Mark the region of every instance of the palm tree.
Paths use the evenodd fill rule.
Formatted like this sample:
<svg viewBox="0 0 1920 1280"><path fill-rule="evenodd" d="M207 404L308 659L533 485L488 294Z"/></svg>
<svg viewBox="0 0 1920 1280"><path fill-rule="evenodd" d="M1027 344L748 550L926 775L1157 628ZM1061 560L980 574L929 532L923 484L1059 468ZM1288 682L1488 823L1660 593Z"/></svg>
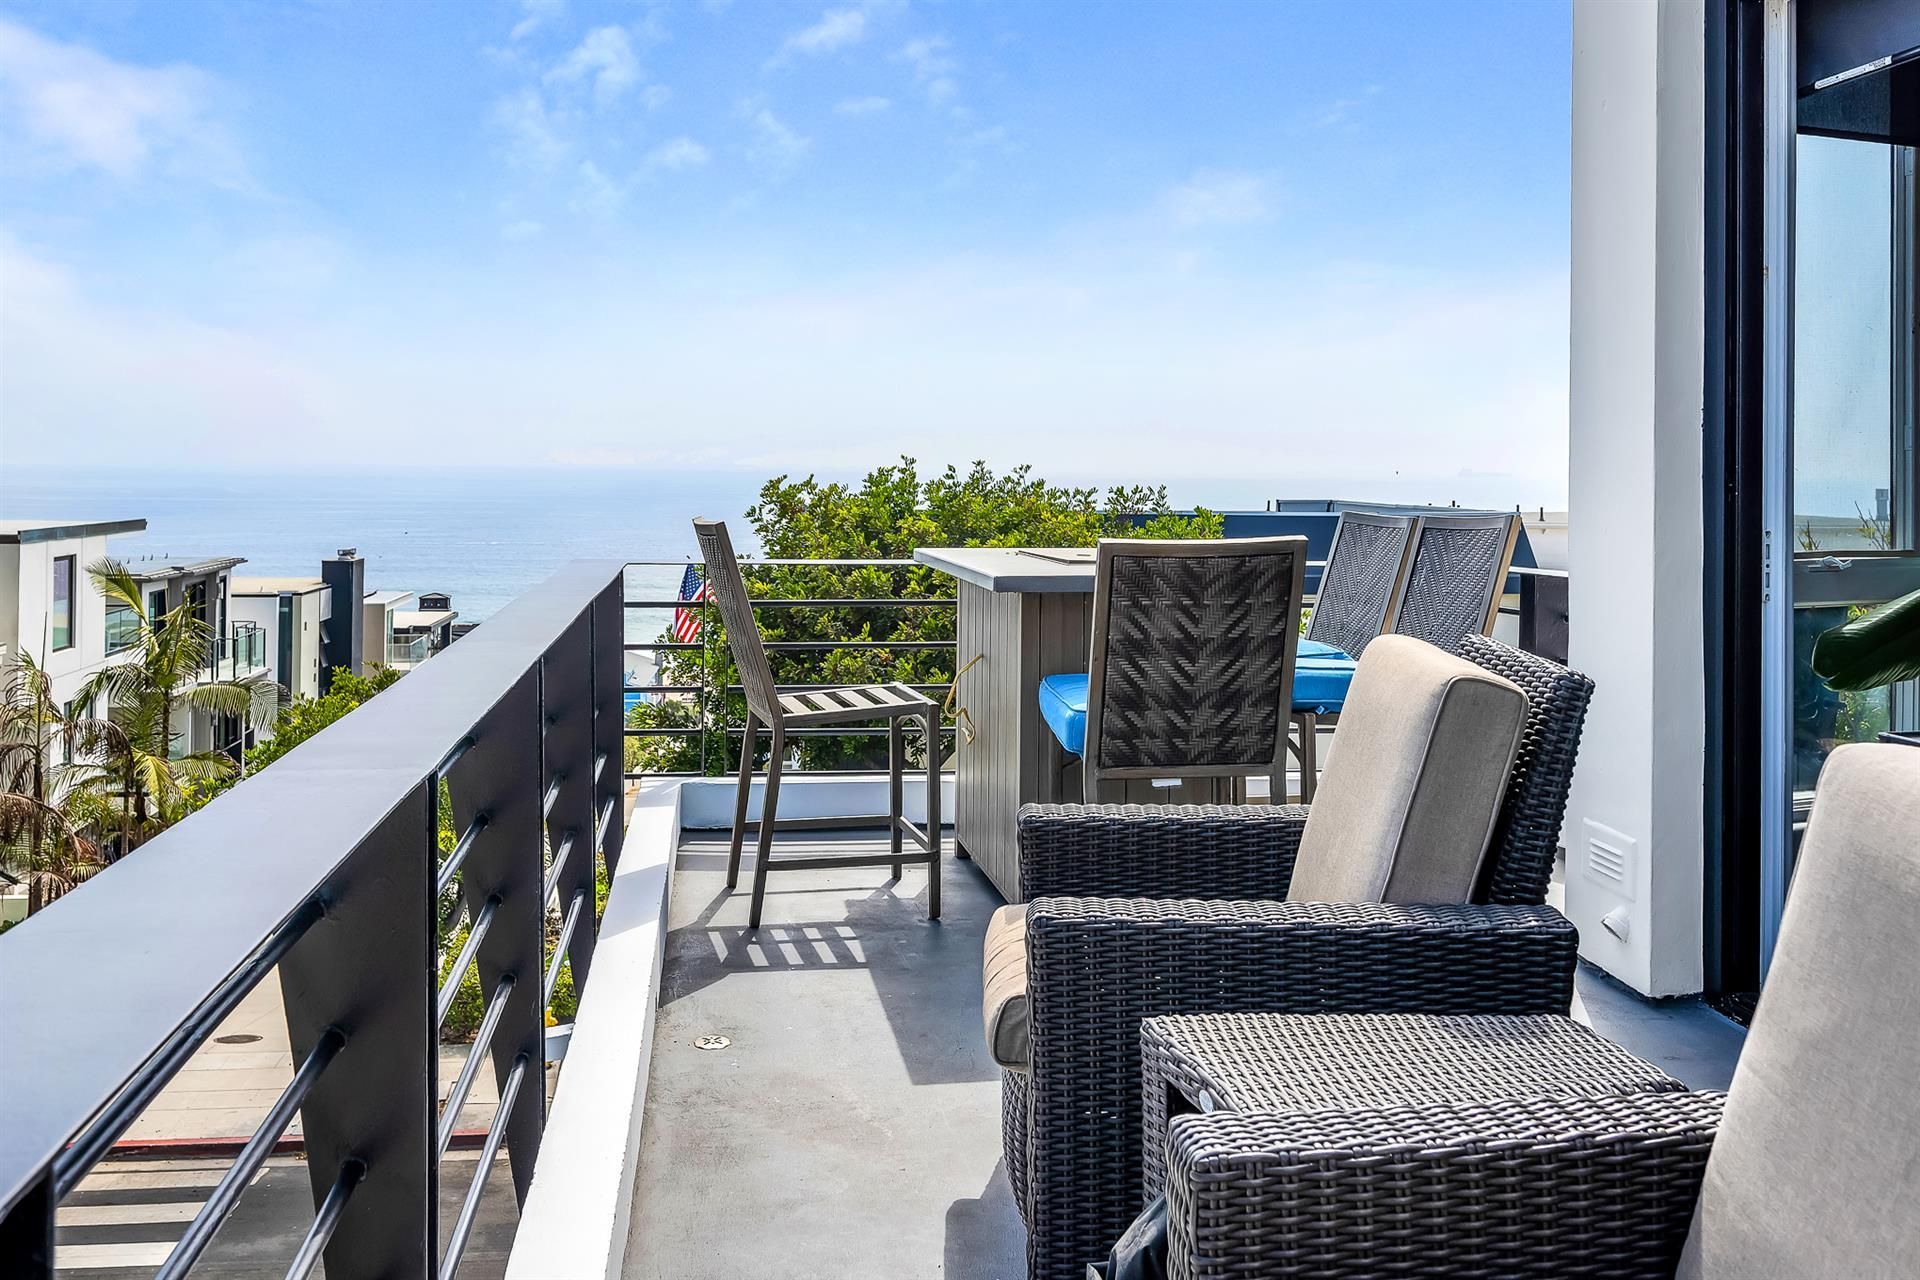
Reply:
<svg viewBox="0 0 1920 1280"><path fill-rule="evenodd" d="M28 879L30 914L73 888L101 864L101 848L94 834L101 814L96 799L83 784L83 773L93 766L73 760L109 749L119 732L111 723L62 708L53 697L51 680L29 655L21 652L9 660L0 676L0 861L22 866ZM78 699L76 709L88 705Z"/></svg>
<svg viewBox="0 0 1920 1280"><path fill-rule="evenodd" d="M278 685L264 678L203 681L218 639L213 627L186 601L160 618L149 617L140 583L124 565L109 558L88 566L89 576L111 603L132 610L139 626L128 658L102 669L83 686L81 700L103 699L118 733L95 789L107 786L105 774L119 791L130 837L137 841L185 815L188 809L187 790L192 784L225 777L237 767L224 751L176 752L175 712L200 711L262 724L278 705Z"/></svg>

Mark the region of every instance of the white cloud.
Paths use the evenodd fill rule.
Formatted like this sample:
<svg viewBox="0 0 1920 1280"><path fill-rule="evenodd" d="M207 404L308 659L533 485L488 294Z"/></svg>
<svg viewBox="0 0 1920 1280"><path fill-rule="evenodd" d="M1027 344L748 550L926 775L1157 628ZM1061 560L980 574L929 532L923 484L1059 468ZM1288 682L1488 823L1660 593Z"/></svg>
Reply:
<svg viewBox="0 0 1920 1280"><path fill-rule="evenodd" d="M648 173L665 171L672 172L704 166L711 159L707 148L691 138L680 136L672 139L654 148L647 154L642 163L642 171Z"/></svg>
<svg viewBox="0 0 1920 1280"><path fill-rule="evenodd" d="M506 135L510 157L516 162L534 168L549 168L565 156L571 148L562 123L548 108L540 92L533 88L523 88L496 101L493 111L494 122Z"/></svg>
<svg viewBox="0 0 1920 1280"><path fill-rule="evenodd" d="M511 242L526 241L540 237L544 231L543 223L530 219L520 219L509 223L501 228L501 238Z"/></svg>
<svg viewBox="0 0 1920 1280"><path fill-rule="evenodd" d="M1316 493L1387 499L1557 506L1566 493L1566 279L1564 267L1435 272L1404 262L1169 272L1161 257L1115 255L1111 237L1002 257L972 255L778 283L727 258L688 260L643 288L603 258L542 260L536 273L402 262L398 276L340 281L337 292L367 293L374 305L308 314L236 277L212 324L176 298L151 311L0 240L0 274L8 288L0 382L8 462L73 462L78 449L135 463L230 462L233 441L269 421L285 433L320 432L391 466L443 463L451 435L418 430L419 421L455 423L462 459L479 465L537 463L563 438L577 455L657 464L848 473L902 451L933 465L984 457L1000 468L1027 461L1054 482L1170 481L1179 500L1228 505ZM564 296L570 323L558 330L541 319Z"/></svg>
<svg viewBox="0 0 1920 1280"><path fill-rule="evenodd" d="M773 60L775 64L795 55L815 55L830 52L859 42L865 38L867 17L863 10L852 8L826 10L818 21L788 37Z"/></svg>
<svg viewBox="0 0 1920 1280"><path fill-rule="evenodd" d="M520 0L520 8L525 17L511 29L511 39L520 40L531 34L542 25L559 16L565 9L564 0Z"/></svg>
<svg viewBox="0 0 1920 1280"><path fill-rule="evenodd" d="M1237 172L1201 170L1188 181L1169 190L1162 198L1161 207L1174 223L1181 226L1236 225L1260 221L1269 216L1268 183L1257 175Z"/></svg>
<svg viewBox="0 0 1920 1280"><path fill-rule="evenodd" d="M1308 119L1309 126L1318 129L1334 128L1347 123L1354 112L1380 93L1381 85L1367 85L1358 96L1337 98L1312 113Z"/></svg>
<svg viewBox="0 0 1920 1280"><path fill-rule="evenodd" d="M641 101L648 111L657 111L669 101L672 95L671 91L668 87L657 84L650 84L641 91Z"/></svg>
<svg viewBox="0 0 1920 1280"><path fill-rule="evenodd" d="M550 83L573 84L591 80L595 100L602 105L611 103L640 81L640 69L627 32L622 27L610 25L592 29L567 57L547 73L545 79Z"/></svg>
<svg viewBox="0 0 1920 1280"><path fill-rule="evenodd" d="M253 182L225 127L215 117L212 104L216 86L209 76L192 66L145 67L113 60L88 47L49 39L15 22L0 18L0 106L7 129L25 148L12 164L45 163L61 170L94 170L128 182L158 174L209 183L233 191L252 190ZM12 152L15 145L0 142L0 157Z"/></svg>
<svg viewBox="0 0 1920 1280"><path fill-rule="evenodd" d="M577 171L578 186L575 194L569 202L569 207L572 211L598 218L610 217L619 210L625 200L625 191L611 179L590 159L579 164Z"/></svg>
<svg viewBox="0 0 1920 1280"><path fill-rule="evenodd" d="M904 45L896 56L908 64L917 83L932 103L939 105L951 99L957 91L957 83L954 77L958 69L958 61L949 52L948 41L942 36L916 38Z"/></svg>
<svg viewBox="0 0 1920 1280"><path fill-rule="evenodd" d="M811 149L811 140L797 132L777 117L769 108L750 101L741 105L741 113L749 123L753 136L748 148L748 156L755 162L777 173L786 172L799 163Z"/></svg>
<svg viewBox="0 0 1920 1280"><path fill-rule="evenodd" d="M855 98L843 99L834 105L833 110L838 116L861 116L884 112L890 108L891 103L888 98L881 96L867 96Z"/></svg>

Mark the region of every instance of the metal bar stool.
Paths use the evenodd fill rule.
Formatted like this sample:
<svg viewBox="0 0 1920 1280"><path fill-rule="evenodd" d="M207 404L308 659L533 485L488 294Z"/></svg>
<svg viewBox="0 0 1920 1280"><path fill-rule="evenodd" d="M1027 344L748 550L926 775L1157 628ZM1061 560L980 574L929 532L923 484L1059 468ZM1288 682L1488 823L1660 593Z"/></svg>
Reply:
<svg viewBox="0 0 1920 1280"><path fill-rule="evenodd" d="M1356 664L1369 643L1390 628L1405 580L1417 522L1416 518L1343 511L1339 518L1295 673L1292 721L1299 741L1295 753L1300 765L1300 793L1303 803L1312 801L1318 776L1317 730L1336 722ZM1276 791L1275 804L1286 798Z"/></svg>
<svg viewBox="0 0 1920 1280"><path fill-rule="evenodd" d="M736 889L744 835L749 824L758 829L749 928L759 928L767 877L771 871L889 865L898 880L906 863L926 863L929 872L928 919L939 919L941 886L940 711L937 703L901 684L871 685L782 695L777 688L725 523L697 518L693 523L706 568L707 581L720 611L749 709L743 738L726 884L729 891ZM888 721L889 759L889 803L884 820L889 832L890 853L773 859L772 846L787 729L875 721ZM905 722L918 720L923 726L927 744L925 829L915 826L904 815ZM761 729L771 732L771 743L760 822L747 821L755 749ZM864 817L789 820L787 829L845 826L872 819ZM908 839L920 848L918 853L904 850Z"/></svg>

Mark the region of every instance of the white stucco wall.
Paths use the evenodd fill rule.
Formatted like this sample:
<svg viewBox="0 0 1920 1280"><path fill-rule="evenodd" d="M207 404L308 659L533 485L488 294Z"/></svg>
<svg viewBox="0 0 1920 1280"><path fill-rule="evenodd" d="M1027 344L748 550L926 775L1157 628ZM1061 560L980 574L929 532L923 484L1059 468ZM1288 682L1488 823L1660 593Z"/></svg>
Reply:
<svg viewBox="0 0 1920 1280"><path fill-rule="evenodd" d="M1704 745L1701 446L1704 332L1704 0L1574 0L1573 41L1569 539L1571 662L1597 682L1568 813L1566 906L1581 935L1582 954L1643 993L1662 996L1701 988L1702 792ZM1602 922L1618 910L1624 913L1621 939Z"/></svg>
<svg viewBox="0 0 1920 1280"><path fill-rule="evenodd" d="M11 640L49 675L55 699L63 704L73 698L83 684L105 664L105 600L86 575L87 566L108 555L108 539L104 536L24 543L7 547L9 567L0 577L0 601L9 602ZM74 645L61 651L52 649L52 578L55 559L64 556L75 557L74 612Z"/></svg>

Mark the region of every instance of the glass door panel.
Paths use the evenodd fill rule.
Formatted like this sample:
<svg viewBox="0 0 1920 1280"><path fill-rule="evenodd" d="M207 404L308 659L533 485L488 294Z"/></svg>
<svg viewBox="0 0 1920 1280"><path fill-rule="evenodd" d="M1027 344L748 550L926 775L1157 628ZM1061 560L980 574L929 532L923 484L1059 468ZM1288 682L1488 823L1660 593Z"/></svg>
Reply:
<svg viewBox="0 0 1920 1280"><path fill-rule="evenodd" d="M1795 140L1792 443L1792 504L1794 540L1791 745L1787 758L1795 852L1822 765L1835 745L1872 739L1891 728L1912 728L1916 694L1911 687L1837 692L1811 671L1811 652L1820 634L1920 585L1920 555L1915 554L1916 457L1913 444L1914 312L1914 149L1887 143L1801 133Z"/></svg>

